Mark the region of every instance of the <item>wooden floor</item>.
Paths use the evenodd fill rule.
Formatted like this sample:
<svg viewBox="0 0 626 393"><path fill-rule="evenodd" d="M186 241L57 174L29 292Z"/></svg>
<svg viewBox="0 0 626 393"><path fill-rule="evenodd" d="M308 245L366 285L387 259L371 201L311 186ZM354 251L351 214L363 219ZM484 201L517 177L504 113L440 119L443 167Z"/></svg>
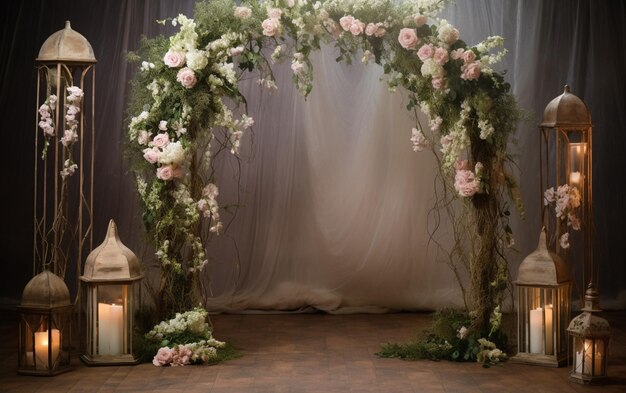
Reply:
<svg viewBox="0 0 626 393"><path fill-rule="evenodd" d="M3 313L0 329L2 340L0 347L0 392L209 392L213 393L226 392L450 392L626 392L626 313L605 313L613 328L608 383L602 386L582 386L568 382L568 368L547 368L509 363L486 369L475 363L408 361L378 358L375 354L384 342L406 342L430 323L429 314L345 315L312 314L286 315L218 315L213 317L216 338L229 341L242 351L241 358L213 366L157 367L147 364L128 367L86 367L76 359L70 372L52 378L20 376L16 374L16 345L17 327L14 316Z"/></svg>

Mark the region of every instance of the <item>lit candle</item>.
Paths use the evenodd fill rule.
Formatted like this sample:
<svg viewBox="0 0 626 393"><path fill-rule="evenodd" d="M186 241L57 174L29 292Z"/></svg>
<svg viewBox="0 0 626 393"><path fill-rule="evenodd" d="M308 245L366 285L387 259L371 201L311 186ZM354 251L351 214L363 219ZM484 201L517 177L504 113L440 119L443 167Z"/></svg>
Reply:
<svg viewBox="0 0 626 393"><path fill-rule="evenodd" d="M569 185L573 187L577 187L580 188L581 177L581 173L577 171L573 172L571 172L569 176Z"/></svg>
<svg viewBox="0 0 626 393"><path fill-rule="evenodd" d="M535 354L543 353L543 310L540 306L539 308L530 311L530 353L537 353Z"/></svg>
<svg viewBox="0 0 626 393"><path fill-rule="evenodd" d="M49 334L48 330L41 332L35 332L35 349L36 369L46 369L54 367L60 350L60 331L57 329L52 329L51 333L51 345L52 365L50 365L48 356L49 350Z"/></svg>
<svg viewBox="0 0 626 393"><path fill-rule="evenodd" d="M575 372L586 375L592 375L592 340L584 340L583 347L580 351L576 351L575 358ZM598 372L596 368L596 373Z"/></svg>
<svg viewBox="0 0 626 393"><path fill-rule="evenodd" d="M120 355L122 351L123 319L123 306L112 304L98 303L98 331L99 355Z"/></svg>
<svg viewBox="0 0 626 393"><path fill-rule="evenodd" d="M553 327L553 305L546 305L545 310L545 335L546 339L545 352L546 355L553 355L553 335L552 331Z"/></svg>

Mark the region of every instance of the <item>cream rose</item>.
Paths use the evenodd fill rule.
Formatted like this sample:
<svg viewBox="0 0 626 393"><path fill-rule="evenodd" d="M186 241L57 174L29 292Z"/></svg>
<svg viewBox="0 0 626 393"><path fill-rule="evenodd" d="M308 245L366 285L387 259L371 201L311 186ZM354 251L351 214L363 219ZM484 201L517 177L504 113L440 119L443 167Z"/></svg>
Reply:
<svg viewBox="0 0 626 393"><path fill-rule="evenodd" d="M280 19L282 15L282 11L278 8L270 8L267 10L267 14L269 18L274 19Z"/></svg>
<svg viewBox="0 0 626 393"><path fill-rule="evenodd" d="M267 18L269 19L265 19L262 23L263 33L266 36L274 37L279 31L280 27L280 23L277 19Z"/></svg>
<svg viewBox="0 0 626 393"><path fill-rule="evenodd" d="M252 16L252 12L250 8L243 6L237 6L239 7L235 7L234 16L240 19L246 19L251 17Z"/></svg>
<svg viewBox="0 0 626 393"><path fill-rule="evenodd" d="M398 40L402 47L406 49L415 49L420 40L417 36L415 30L410 28L404 28L400 30Z"/></svg>
<svg viewBox="0 0 626 393"><path fill-rule="evenodd" d="M414 21L418 27L420 27L427 23L428 17L424 15L417 14L414 18Z"/></svg>

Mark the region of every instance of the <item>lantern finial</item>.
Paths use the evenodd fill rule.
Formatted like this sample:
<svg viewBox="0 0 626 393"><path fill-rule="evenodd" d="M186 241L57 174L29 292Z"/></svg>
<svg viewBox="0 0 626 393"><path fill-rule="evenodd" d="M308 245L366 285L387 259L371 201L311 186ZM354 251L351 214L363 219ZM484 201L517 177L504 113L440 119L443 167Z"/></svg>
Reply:
<svg viewBox="0 0 626 393"><path fill-rule="evenodd" d="M564 93L570 93L570 86L567 84L565 84L564 87Z"/></svg>
<svg viewBox="0 0 626 393"><path fill-rule="evenodd" d="M584 301L585 299L584 307L580 310L591 312L599 312L603 311L599 307L599 295L592 282L590 282L586 291Z"/></svg>

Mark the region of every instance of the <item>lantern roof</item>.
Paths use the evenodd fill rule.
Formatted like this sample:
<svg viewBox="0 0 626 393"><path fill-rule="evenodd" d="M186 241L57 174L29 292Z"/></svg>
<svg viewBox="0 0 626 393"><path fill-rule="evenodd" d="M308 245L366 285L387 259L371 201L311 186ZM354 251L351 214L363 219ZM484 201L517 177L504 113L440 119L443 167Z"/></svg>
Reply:
<svg viewBox="0 0 626 393"><path fill-rule="evenodd" d="M143 276L139 260L133 252L121 242L116 225L113 220L110 220L106 236L102 244L96 248L88 255L85 263L84 274L79 278L83 281L92 282L121 281L132 281L141 279Z"/></svg>
<svg viewBox="0 0 626 393"><path fill-rule="evenodd" d="M547 248L545 229L544 227L540 233L539 242L537 249L526 257L519 266L518 275L515 284L521 285L556 286L566 282L570 281L569 275L565 264L561 257L554 253L550 252Z"/></svg>
<svg viewBox="0 0 626 393"><path fill-rule="evenodd" d="M578 97L570 92L570 87L565 84L563 94L553 99L546 107L544 111L543 121L540 127L557 128L563 128L580 129L589 128L592 126L590 113L585 103Z"/></svg>
<svg viewBox="0 0 626 393"><path fill-rule="evenodd" d="M610 336L610 326L607 320L597 315L597 313L601 311L598 304L599 296L592 283L590 283L585 294L585 305L582 309L583 313L573 319L567 329L568 332L576 336L582 337L597 338L606 337Z"/></svg>
<svg viewBox="0 0 626 393"><path fill-rule="evenodd" d="M27 308L44 308L48 309L62 307L71 306L70 295L68 288L65 283L60 277L49 271L45 270L31 279L25 287L23 291L20 307Z"/></svg>
<svg viewBox="0 0 626 393"><path fill-rule="evenodd" d="M92 63L97 63L92 46L85 37L71 28L70 21L65 21L65 28L54 33L48 37L40 49L39 54L35 61L42 62L69 62Z"/></svg>

